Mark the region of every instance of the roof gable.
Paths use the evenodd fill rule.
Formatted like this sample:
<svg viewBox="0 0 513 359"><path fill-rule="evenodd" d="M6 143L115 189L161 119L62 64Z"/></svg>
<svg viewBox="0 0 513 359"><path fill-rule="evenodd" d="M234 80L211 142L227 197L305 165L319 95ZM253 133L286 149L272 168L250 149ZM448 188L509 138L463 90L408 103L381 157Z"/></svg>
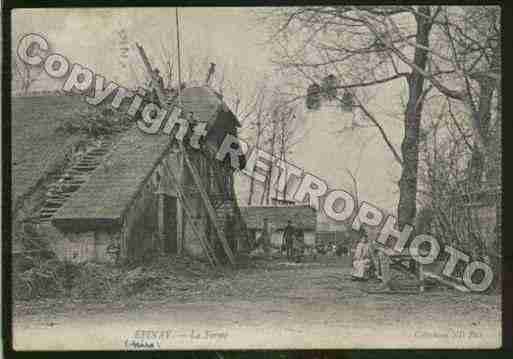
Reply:
<svg viewBox="0 0 513 359"><path fill-rule="evenodd" d="M56 226L65 225L65 221L74 220L95 220L106 223L118 223L124 211L129 205L141 186L149 176L154 168L163 156L170 145L170 140L168 136L145 134L137 128L133 128L118 142L104 158L102 162L92 173L88 181L79 189L73 195L55 214L52 221Z"/></svg>
<svg viewBox="0 0 513 359"><path fill-rule="evenodd" d="M192 112L196 120L200 122L207 122L212 125L213 125L217 118L218 112L223 112L227 113L230 120L230 127L240 127L240 123L236 117L227 106L218 93L208 87L190 87L182 90L181 97L182 104L186 112Z"/></svg>
<svg viewBox="0 0 513 359"><path fill-rule="evenodd" d="M52 223L59 227L72 227L80 222L88 227L100 224L109 225L120 224L121 218L155 167L165 154L171 143L170 136L162 134L147 135L135 127L128 131L103 159L101 164L92 172L88 181L79 189L70 198L53 216ZM205 87L184 88L182 95L182 103L186 111L193 112L196 121L209 123L207 141L216 146L220 146L219 139L223 139L225 135L238 125L236 118L213 90ZM225 119L220 121L221 116Z"/></svg>

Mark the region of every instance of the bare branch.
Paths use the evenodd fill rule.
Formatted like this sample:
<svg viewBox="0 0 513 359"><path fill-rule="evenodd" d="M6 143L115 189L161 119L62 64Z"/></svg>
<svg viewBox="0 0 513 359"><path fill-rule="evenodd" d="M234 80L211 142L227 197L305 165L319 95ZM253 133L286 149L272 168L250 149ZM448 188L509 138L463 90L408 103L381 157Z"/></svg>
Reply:
<svg viewBox="0 0 513 359"><path fill-rule="evenodd" d="M376 119L366 108L356 96L353 97L357 101L358 105L358 109L359 107L367 117L368 118L375 124L379 131L382 137L394 156L394 157L398 163L402 166L402 162L401 158L389 139L386 133L381 125Z"/></svg>

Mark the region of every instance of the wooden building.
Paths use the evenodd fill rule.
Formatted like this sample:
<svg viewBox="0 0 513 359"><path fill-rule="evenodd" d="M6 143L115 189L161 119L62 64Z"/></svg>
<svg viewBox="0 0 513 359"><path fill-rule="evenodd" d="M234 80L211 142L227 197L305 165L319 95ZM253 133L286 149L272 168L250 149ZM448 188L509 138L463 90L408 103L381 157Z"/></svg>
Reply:
<svg viewBox="0 0 513 359"><path fill-rule="evenodd" d="M317 214L314 208L307 206L249 206L240 208L249 233L249 240L254 242L262 233L264 219L267 218L271 234L271 244L276 247L280 247L282 244L284 229L290 219L294 227L302 229L304 233L304 240L306 245L312 247L315 245L315 238Z"/></svg>
<svg viewBox="0 0 513 359"><path fill-rule="evenodd" d="M57 230L53 248L59 257L77 261L94 260L103 262L117 260L137 260L149 254L162 253L187 253L193 256L207 259L213 264L224 262L233 262L233 254L243 246L246 231L239 210L233 186L233 169L226 158L222 163L214 158L226 134L237 135L237 129L240 125L236 117L228 108L217 93L206 87L185 88L182 93L182 104L186 113L192 113L193 121L207 123L207 133L200 150L192 148L187 141L179 142L174 139L174 134L146 134L135 127L129 130L103 157L99 166L92 171L88 179L52 216L51 223Z"/></svg>

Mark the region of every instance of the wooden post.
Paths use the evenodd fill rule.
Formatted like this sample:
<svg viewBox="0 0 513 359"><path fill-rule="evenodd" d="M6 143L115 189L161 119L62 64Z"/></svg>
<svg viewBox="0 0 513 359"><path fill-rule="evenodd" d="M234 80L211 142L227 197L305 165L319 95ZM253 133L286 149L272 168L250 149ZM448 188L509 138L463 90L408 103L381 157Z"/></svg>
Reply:
<svg viewBox="0 0 513 359"><path fill-rule="evenodd" d="M164 194L162 193L158 193L157 196L157 206L158 226L159 246L159 250L163 252L165 251L165 244L166 240L165 235L166 235L165 230L165 225L164 221L166 220L164 217Z"/></svg>
<svg viewBox="0 0 513 359"><path fill-rule="evenodd" d="M418 277L420 285L419 289L421 293L424 292L425 288L425 282L424 284L425 279L424 275L423 266L421 263L416 263L418 267L417 270Z"/></svg>
<svg viewBox="0 0 513 359"><path fill-rule="evenodd" d="M187 155L186 151L183 151L185 162L191 173L194 181L203 201L203 203L212 222L213 222L214 228L218 237L231 265L235 265L235 259L232 251L228 243L224 233L222 229L218 226L216 213L204 188L197 170L191 162Z"/></svg>
<svg viewBox="0 0 513 359"><path fill-rule="evenodd" d="M182 202L184 211L187 217L190 222L191 228L194 234L199 240L202 246L206 256L212 266L219 264L219 262L216 256L207 239L203 234L196 226L193 221L193 213L186 202L186 197L185 193L182 189L182 187L177 178L166 164L164 164L164 169L170 177L174 183L176 187L177 194Z"/></svg>
<svg viewBox="0 0 513 359"><path fill-rule="evenodd" d="M153 88L154 88L157 94L157 96L161 105L164 106L166 105L166 100L163 91L163 89L157 77L152 68L148 58L142 46L137 43L136 44L136 48L137 48L145 66L148 73L151 76Z"/></svg>
<svg viewBox="0 0 513 359"><path fill-rule="evenodd" d="M183 205L181 196L177 196L177 212L176 216L177 228L177 251L178 255L183 255L184 251L184 241L185 225L183 213ZM177 155L178 157L178 180L181 186L184 180L184 167L183 154L180 150Z"/></svg>
<svg viewBox="0 0 513 359"><path fill-rule="evenodd" d="M120 255L119 257L122 262L125 262L128 258L128 244L127 244L129 232L127 226L128 228L127 218L123 219L122 227L120 237Z"/></svg>

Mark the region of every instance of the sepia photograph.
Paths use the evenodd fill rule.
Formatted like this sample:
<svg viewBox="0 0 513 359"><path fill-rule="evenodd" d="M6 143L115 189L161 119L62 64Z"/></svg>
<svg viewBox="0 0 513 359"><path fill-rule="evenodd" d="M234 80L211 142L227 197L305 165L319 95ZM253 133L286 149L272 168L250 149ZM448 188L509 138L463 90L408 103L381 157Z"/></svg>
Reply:
<svg viewBox="0 0 513 359"><path fill-rule="evenodd" d="M9 265L13 348L17 351L140 350L351 349L411 348L482 349L502 348L502 95L501 6L410 5L345 5L330 6L244 7L118 7L17 8L10 11L10 64L4 64L4 72L10 70L9 118L1 119L11 141L3 160L10 161L10 203L1 207L10 213L10 261Z"/></svg>

